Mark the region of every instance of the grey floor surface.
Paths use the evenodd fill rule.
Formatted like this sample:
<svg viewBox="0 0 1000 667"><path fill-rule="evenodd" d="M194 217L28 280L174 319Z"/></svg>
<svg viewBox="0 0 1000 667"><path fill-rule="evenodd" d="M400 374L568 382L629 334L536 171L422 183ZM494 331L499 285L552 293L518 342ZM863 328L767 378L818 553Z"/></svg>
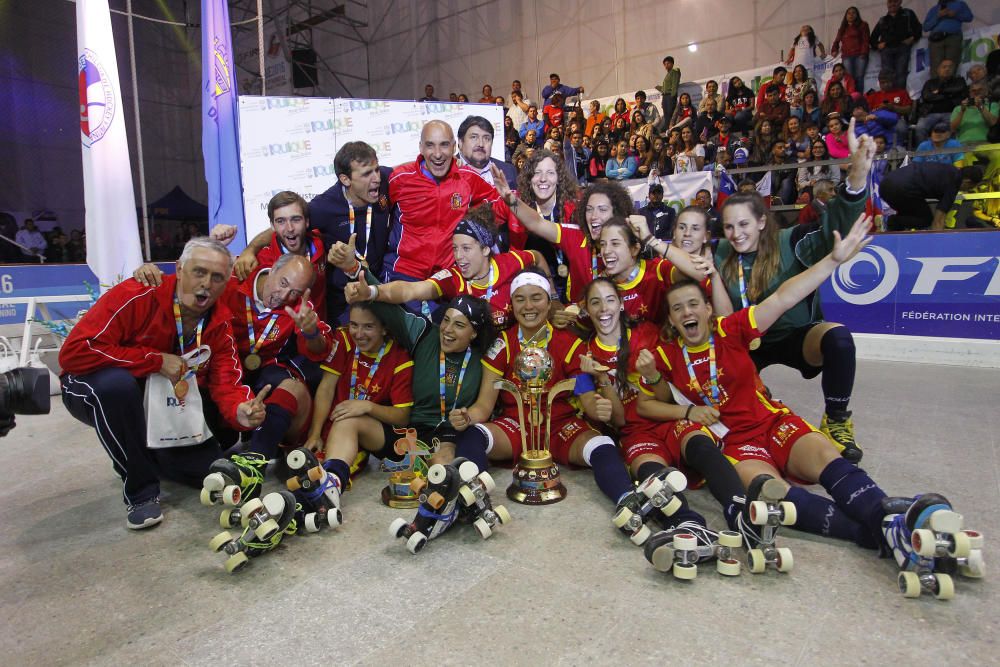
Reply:
<svg viewBox="0 0 1000 667"><path fill-rule="evenodd" d="M140 534L125 530L118 482L93 432L73 420L56 399L51 416L25 418L1 444L3 461L0 476L0 663L8 665L87 664L125 665L230 664L623 664L684 663L798 665L918 664L995 665L1000 629L994 548L1000 529L998 516L997 407L1000 373L994 370L861 361L853 405L866 469L891 495L935 491L946 494L972 527L986 533L987 579L957 579L954 601L906 600L897 593L895 564L849 544L784 530L778 541L794 550L795 571L725 578L704 566L695 582L682 582L657 572L610 524L611 508L586 471L566 471L569 499L555 506L532 508L506 503L515 521L484 542L466 525L450 532L414 557L386 534L389 522L401 513L378 503L382 474L366 473L344 499L345 525L335 532L292 538L236 576L225 574L222 558L207 549L219 512L201 506L193 490L165 484L164 524ZM785 368L764 373L771 389L809 420L820 417L819 381L806 382ZM718 528L723 520L707 491L697 491L691 501ZM493 470L502 488L510 479L508 469Z"/></svg>

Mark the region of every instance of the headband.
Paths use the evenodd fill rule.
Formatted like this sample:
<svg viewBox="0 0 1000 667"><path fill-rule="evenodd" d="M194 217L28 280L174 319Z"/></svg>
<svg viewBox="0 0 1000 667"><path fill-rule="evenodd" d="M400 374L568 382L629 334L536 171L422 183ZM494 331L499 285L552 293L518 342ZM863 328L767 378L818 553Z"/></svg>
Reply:
<svg viewBox="0 0 1000 667"><path fill-rule="evenodd" d="M486 302L479 298L467 295L460 295L451 300L451 302L446 307L450 309L456 309L469 319L473 329L481 331L486 326L490 311L490 309Z"/></svg>
<svg viewBox="0 0 1000 667"><path fill-rule="evenodd" d="M548 295L550 291L551 287L547 279L541 275L532 271L527 271L517 275L511 282L510 293L512 295L520 288L526 286L533 285L543 290Z"/></svg>
<svg viewBox="0 0 1000 667"><path fill-rule="evenodd" d="M458 223L452 235L465 235L474 238L483 246L490 249L495 254L499 254L499 250L496 245L497 240L494 234L484 226L473 220L469 219L464 219Z"/></svg>

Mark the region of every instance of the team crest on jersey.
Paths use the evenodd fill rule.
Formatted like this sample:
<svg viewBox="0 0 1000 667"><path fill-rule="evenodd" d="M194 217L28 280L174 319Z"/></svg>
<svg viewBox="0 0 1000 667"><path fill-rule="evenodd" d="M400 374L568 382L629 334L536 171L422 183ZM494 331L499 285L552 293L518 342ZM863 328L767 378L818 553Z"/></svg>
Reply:
<svg viewBox="0 0 1000 667"><path fill-rule="evenodd" d="M389 201L387 195L383 194L379 196L378 203L379 207L386 210L389 206Z"/></svg>
<svg viewBox="0 0 1000 667"><path fill-rule="evenodd" d="M501 352L505 349L506 345L502 337L498 337L493 343L490 347L487 352L486 357L491 358L495 358Z"/></svg>
<svg viewBox="0 0 1000 667"><path fill-rule="evenodd" d="M463 202L461 194L455 192L451 197L451 208L454 210L458 210L462 209Z"/></svg>

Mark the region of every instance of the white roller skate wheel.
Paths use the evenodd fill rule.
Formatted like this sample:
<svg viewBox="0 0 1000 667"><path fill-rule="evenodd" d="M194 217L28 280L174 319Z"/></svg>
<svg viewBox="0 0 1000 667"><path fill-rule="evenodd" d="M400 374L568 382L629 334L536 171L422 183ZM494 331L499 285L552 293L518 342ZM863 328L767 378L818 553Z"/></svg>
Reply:
<svg viewBox="0 0 1000 667"><path fill-rule="evenodd" d="M511 522L512 518L505 506L499 505L494 507L494 511L497 516L499 521L501 525L505 525Z"/></svg>
<svg viewBox="0 0 1000 667"><path fill-rule="evenodd" d="M212 551L217 552L221 550L224 545L232 541L234 537L227 531L218 533L210 542L209 546Z"/></svg>
<svg viewBox="0 0 1000 667"><path fill-rule="evenodd" d="M918 598L921 594L921 586L919 577L916 572L908 571L904 571L899 573L897 580L898 587L901 593L905 598Z"/></svg>
<svg viewBox="0 0 1000 667"><path fill-rule="evenodd" d="M764 501L757 500L750 503L749 514L751 523L755 525L766 525L768 521L768 504Z"/></svg>
<svg viewBox="0 0 1000 667"><path fill-rule="evenodd" d="M417 554L425 545L427 541L427 537L422 533L416 532L408 538L406 545L408 550L413 554Z"/></svg>
<svg viewBox="0 0 1000 667"><path fill-rule="evenodd" d="M268 519L259 525L254 531L257 538L263 541L267 541L280 531L279 523L274 519Z"/></svg>
<svg viewBox="0 0 1000 667"><path fill-rule="evenodd" d="M764 554L761 549L750 549L747 553L747 565L751 573L755 574L759 574L764 572L766 568L766 562Z"/></svg>
<svg viewBox="0 0 1000 667"><path fill-rule="evenodd" d="M227 572L232 574L238 572L244 568L249 564L249 557L243 552L241 551L234 554L225 561L225 568Z"/></svg>
<svg viewBox="0 0 1000 667"><path fill-rule="evenodd" d="M210 489L203 488L200 493L200 501L202 505L206 506L210 506L214 504L212 499Z"/></svg>
<svg viewBox="0 0 1000 667"><path fill-rule="evenodd" d="M719 531L718 540L719 545L723 547L734 548L740 548L743 544L743 539L741 534L734 531L723 530L725 531Z"/></svg>
<svg viewBox="0 0 1000 667"><path fill-rule="evenodd" d="M244 528L247 527L252 516L259 512L264 508L264 504L258 497L247 502L241 509L241 524Z"/></svg>
<svg viewBox="0 0 1000 667"><path fill-rule="evenodd" d="M307 532L314 533L319 532L320 528L316 521L317 517L317 513L310 513L305 515L304 519L305 525Z"/></svg>
<svg viewBox="0 0 1000 667"><path fill-rule="evenodd" d="M933 531L926 529L915 529L911 535L911 545L917 554L924 557L934 557L937 550L936 537Z"/></svg>
<svg viewBox="0 0 1000 667"><path fill-rule="evenodd" d="M471 461L464 461L458 468L458 473L461 480L467 483L476 478L479 473L478 465Z"/></svg>
<svg viewBox="0 0 1000 667"><path fill-rule="evenodd" d="M962 576L970 578L982 578L985 573L985 565L981 550L977 549L973 549L967 558L966 563L959 566L959 572Z"/></svg>
<svg viewBox="0 0 1000 667"><path fill-rule="evenodd" d="M633 512L627 507L623 507L617 511L612 520L613 525L617 528L623 528L633 516Z"/></svg>
<svg viewBox="0 0 1000 667"><path fill-rule="evenodd" d="M675 492L681 492L686 488L687 484L686 476L678 470L673 470L666 476L665 481Z"/></svg>
<svg viewBox="0 0 1000 667"><path fill-rule="evenodd" d="M673 496L663 508L662 511L666 516L670 516L677 512L681 508L682 504L681 498L677 496Z"/></svg>
<svg viewBox="0 0 1000 667"><path fill-rule="evenodd" d="M474 527L479 534L481 538L487 539L492 535L492 531L488 523L483 518L478 518L473 524Z"/></svg>
<svg viewBox="0 0 1000 667"><path fill-rule="evenodd" d="M780 524L786 526L790 526L795 524L797 520L797 510L795 505L789 501L783 501L779 503L779 507L782 513Z"/></svg>
<svg viewBox="0 0 1000 667"><path fill-rule="evenodd" d="M336 528L343 524L343 518L342 511L337 507L327 511L327 522L330 528Z"/></svg>
<svg viewBox="0 0 1000 667"><path fill-rule="evenodd" d="M205 477L203 481L203 489L210 491L222 491L226 485L226 478L220 473L211 473Z"/></svg>
<svg viewBox="0 0 1000 667"><path fill-rule="evenodd" d="M954 558L967 558L971 551L971 542L968 536L963 532L959 532L952 535L953 542L948 551L948 555Z"/></svg>
<svg viewBox="0 0 1000 667"><path fill-rule="evenodd" d="M675 578L685 580L692 580L696 578L698 569L696 564L675 563L672 569L672 573Z"/></svg>
<svg viewBox="0 0 1000 667"><path fill-rule="evenodd" d="M286 460L287 465L292 471L297 471L305 467L308 463L308 456L302 451L298 449L292 451L287 455Z"/></svg>
<svg viewBox="0 0 1000 667"><path fill-rule="evenodd" d="M405 528L407 527L408 523L404 518L396 518L391 522L388 530L391 537L395 538L399 538L403 536Z"/></svg>
<svg viewBox="0 0 1000 667"><path fill-rule="evenodd" d="M496 483L492 477L488 472L484 471L478 474L478 479L482 482L484 490L488 493L492 493L496 487Z"/></svg>
<svg viewBox="0 0 1000 667"><path fill-rule="evenodd" d="M237 485L231 485L225 487L222 492L222 500L224 504L231 506L239 506L242 495L241 488Z"/></svg>
<svg viewBox="0 0 1000 667"><path fill-rule="evenodd" d="M936 587L935 598L941 600L949 600L954 598L955 593L953 580L949 574L935 573L934 577L936 581Z"/></svg>
<svg viewBox="0 0 1000 667"><path fill-rule="evenodd" d="M643 494L650 498L654 497L663 487L663 481L655 477L651 477L644 481L641 487Z"/></svg>
<svg viewBox="0 0 1000 667"><path fill-rule="evenodd" d="M237 524L234 519L235 510L223 510L220 514L220 518L219 522L221 527L225 529L234 528Z"/></svg>
<svg viewBox="0 0 1000 667"><path fill-rule="evenodd" d="M779 572L785 573L789 572L793 569L794 563L792 552L790 548L777 548L777 560L776 564Z"/></svg>
<svg viewBox="0 0 1000 667"><path fill-rule="evenodd" d="M435 484L441 484L446 480L447 474L445 466L441 464L434 464L428 469L427 478L428 482Z"/></svg>
<svg viewBox="0 0 1000 667"><path fill-rule="evenodd" d="M467 486L463 485L459 490L459 495L462 505L467 507L475 504L476 500L476 494Z"/></svg>
<svg viewBox="0 0 1000 667"><path fill-rule="evenodd" d="M697 547L697 539L695 536L688 533L681 533L674 535L673 540L674 548L680 551L694 551Z"/></svg>
<svg viewBox="0 0 1000 667"><path fill-rule="evenodd" d="M719 559L717 562L717 571L724 576L739 576L741 571L740 561L733 559Z"/></svg>
<svg viewBox="0 0 1000 667"><path fill-rule="evenodd" d="M970 549L974 550L981 549L984 545L984 537L979 531L971 530L963 530L962 532L968 536L970 541Z"/></svg>
<svg viewBox="0 0 1000 667"><path fill-rule="evenodd" d="M630 536L630 541L637 546L642 546L648 539L651 536L652 532L647 526L643 525L637 531Z"/></svg>

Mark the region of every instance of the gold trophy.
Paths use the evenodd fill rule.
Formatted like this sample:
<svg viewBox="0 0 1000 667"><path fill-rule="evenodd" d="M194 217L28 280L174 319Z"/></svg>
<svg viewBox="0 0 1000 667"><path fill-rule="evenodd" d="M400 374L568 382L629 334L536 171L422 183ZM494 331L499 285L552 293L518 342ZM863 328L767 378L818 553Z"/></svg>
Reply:
<svg viewBox="0 0 1000 667"><path fill-rule="evenodd" d="M557 395L574 387L574 380L562 380L546 391L546 387L552 375L552 357L544 348L526 347L520 352L515 361L515 374L519 381L519 385L504 379L496 381L495 387L511 393L517 402L519 422L522 436L522 451L513 471L513 480L507 491L507 497L516 502L529 505L544 505L562 501L568 492L561 482L559 468L554 462L549 449L551 425L550 420L550 408Z"/></svg>
<svg viewBox="0 0 1000 667"><path fill-rule="evenodd" d="M424 458L431 454L427 446L417 439L416 429L410 428L404 429L394 428L395 433L402 435L394 444L394 451L400 455L406 455L400 462L383 461L382 468L389 472L389 483L381 490L381 499L385 505L395 508L412 509L420 506L419 493L426 484L425 480L427 468Z"/></svg>

